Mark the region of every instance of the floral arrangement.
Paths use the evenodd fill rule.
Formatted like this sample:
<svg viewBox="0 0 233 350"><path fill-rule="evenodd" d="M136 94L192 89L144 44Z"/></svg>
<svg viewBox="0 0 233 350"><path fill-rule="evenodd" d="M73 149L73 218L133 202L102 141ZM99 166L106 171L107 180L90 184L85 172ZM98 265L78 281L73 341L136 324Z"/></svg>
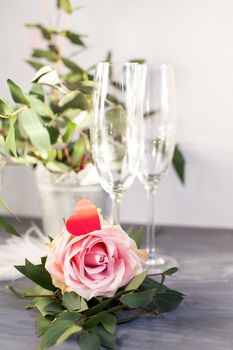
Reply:
<svg viewBox="0 0 233 350"><path fill-rule="evenodd" d="M149 313L155 316L175 309L183 299L183 294L164 286L165 277L174 274L178 269L172 268L154 277L160 277L160 282L150 277L144 269L143 265L147 258L147 251L138 248L134 240L135 235L131 233L131 237L118 226L112 226L102 218L101 214L91 202L86 200L82 200L77 203L74 214L66 220L65 226L59 235L48 244L48 256L41 258L41 264L35 266L27 259L24 266L16 266L17 270L37 284L35 288L28 288L18 292L11 286L7 286L19 296L32 299L26 307L38 310L40 314L37 323L37 334L41 337L40 346L41 350L60 344L68 338L76 334L81 350L98 350L102 346L108 348L114 348L116 343L116 325L132 320L143 314Z"/></svg>

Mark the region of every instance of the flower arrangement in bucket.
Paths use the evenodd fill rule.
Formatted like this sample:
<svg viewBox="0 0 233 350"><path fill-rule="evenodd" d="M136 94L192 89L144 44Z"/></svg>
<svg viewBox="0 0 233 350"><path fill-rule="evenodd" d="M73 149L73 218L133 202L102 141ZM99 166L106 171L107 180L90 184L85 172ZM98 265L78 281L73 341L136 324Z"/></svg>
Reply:
<svg viewBox="0 0 233 350"><path fill-rule="evenodd" d="M175 267L155 276L160 277L159 281L148 276L143 266L147 258L147 252L139 248L133 239L119 226L112 226L102 218L100 212L90 201L80 200L75 207L75 213L66 220L64 228L48 245L48 256L42 257L40 265L34 265L26 259L24 266L16 266L18 271L37 284L35 288L28 288L18 292L11 286L7 287L19 296L31 299L26 308L38 309L37 334L41 337L40 344L41 350L60 344L68 338L76 334L81 350L98 350L102 347L115 348L116 342L116 324L127 322L145 314L156 316L175 309L183 299L183 294L167 287L164 284L165 277L177 272Z"/></svg>
<svg viewBox="0 0 233 350"><path fill-rule="evenodd" d="M39 23L31 23L26 25L31 30L39 32L41 39L38 47L32 49L31 57L26 62L37 71L33 79L30 90L25 92L12 80L8 79L8 85L14 103L13 105L0 98L0 161L2 165L8 163L23 164L30 165L36 169L39 190L41 194L42 209L44 213L57 209L56 219L49 223L49 218L44 216L47 223L47 233L51 232L51 225L55 225L63 217L68 215L58 210L57 205L70 211L78 197L76 192L67 202L60 194L64 186L63 196L71 194L70 187L75 188L74 184L83 188L84 192L80 191L80 197L87 197L88 193L86 186L98 184L98 180L92 159L90 143L90 121L91 99L93 87L93 67L85 68L78 64L75 56L87 48L84 36L67 28L67 19L79 8L75 8L70 0L56 1L57 13L54 9L50 16L55 14L59 20L46 25ZM99 186L100 195L95 187L94 194L89 198L101 207L105 215L109 213L110 202L103 190ZM184 182L184 159L178 147L176 147L173 159L173 165L181 181ZM109 51L103 61L112 61L112 55ZM5 228L4 218L0 219L0 225ZM113 80L112 84L117 92L118 86ZM50 193L57 193L51 200ZM112 104L116 100L112 96ZM70 49L75 46L74 52ZM137 59L132 61L143 62ZM49 209L48 202L52 203ZM66 42L69 50L66 50ZM65 201L66 205L61 205Z"/></svg>

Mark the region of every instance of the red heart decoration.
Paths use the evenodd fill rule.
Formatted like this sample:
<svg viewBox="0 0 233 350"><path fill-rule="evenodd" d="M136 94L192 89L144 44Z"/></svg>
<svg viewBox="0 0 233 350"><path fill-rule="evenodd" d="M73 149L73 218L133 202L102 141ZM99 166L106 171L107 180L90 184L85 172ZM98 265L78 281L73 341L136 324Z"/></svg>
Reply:
<svg viewBox="0 0 233 350"><path fill-rule="evenodd" d="M75 211L76 213L67 219L66 224L66 228L68 232L76 236L85 234L96 230L100 230L101 228L99 216L97 209L93 203L91 201L87 200L81 200L76 204Z"/></svg>

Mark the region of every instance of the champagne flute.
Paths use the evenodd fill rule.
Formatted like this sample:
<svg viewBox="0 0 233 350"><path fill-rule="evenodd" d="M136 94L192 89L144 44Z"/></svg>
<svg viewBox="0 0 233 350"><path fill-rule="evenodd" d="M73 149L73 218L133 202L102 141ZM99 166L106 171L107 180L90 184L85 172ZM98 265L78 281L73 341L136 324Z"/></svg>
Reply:
<svg viewBox="0 0 233 350"><path fill-rule="evenodd" d="M159 65L147 65L146 88L144 102L144 133L143 152L140 163L138 177L144 186L147 192L148 213L148 217L146 237L146 247L149 254L149 258L146 263L150 273L159 273L173 266L177 266L177 262L171 257L167 256L157 255L155 244L154 206L156 190L160 182L167 172L168 168L173 156L175 144L176 114L176 107L175 86L173 68L164 64Z"/></svg>
<svg viewBox="0 0 233 350"><path fill-rule="evenodd" d="M96 68L93 95L92 100L93 104L91 130L91 138L93 159L99 175L100 183L105 191L108 192L113 202L113 216L112 220L113 224L120 225L119 214L119 207L123 194L132 184L137 173L140 159L140 154L142 147L143 105L145 74L145 66L135 63L112 63L104 62L98 64Z"/></svg>

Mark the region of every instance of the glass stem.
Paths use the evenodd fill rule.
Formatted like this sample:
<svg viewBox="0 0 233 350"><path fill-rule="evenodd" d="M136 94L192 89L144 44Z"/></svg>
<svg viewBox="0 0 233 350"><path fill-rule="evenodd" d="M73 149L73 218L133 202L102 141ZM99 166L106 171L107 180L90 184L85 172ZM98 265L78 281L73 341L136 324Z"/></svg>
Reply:
<svg viewBox="0 0 233 350"><path fill-rule="evenodd" d="M155 186L146 188L147 192L147 202L148 206L147 210L148 214L147 228L146 233L146 248L149 254L149 257L148 262L153 263L156 259L155 237L155 227L154 214L155 200L155 196L157 189L157 185L155 185Z"/></svg>
<svg viewBox="0 0 233 350"><path fill-rule="evenodd" d="M111 195L112 203L112 224L115 225L120 225L120 206L122 197L122 193L121 193L116 192Z"/></svg>

